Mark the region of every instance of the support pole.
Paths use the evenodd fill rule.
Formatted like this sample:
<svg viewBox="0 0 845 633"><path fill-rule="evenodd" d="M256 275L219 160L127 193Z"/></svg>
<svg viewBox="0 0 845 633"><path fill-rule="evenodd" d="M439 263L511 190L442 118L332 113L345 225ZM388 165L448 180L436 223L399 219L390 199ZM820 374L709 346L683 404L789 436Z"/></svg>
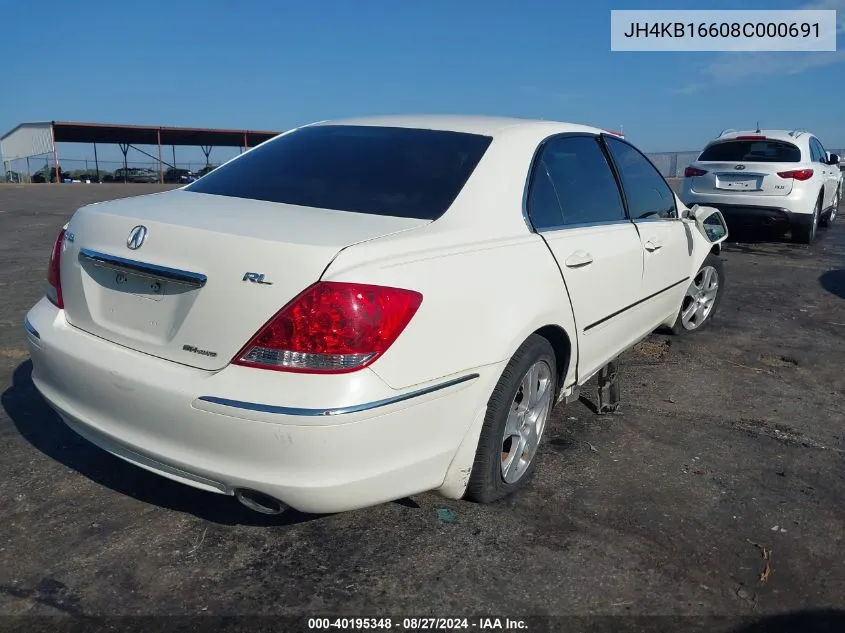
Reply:
<svg viewBox="0 0 845 633"><path fill-rule="evenodd" d="M54 168L56 176L56 183L61 185L61 179L60 166L59 166L57 149L55 141L55 135L53 126L51 123L51 138L53 149Z"/></svg>
<svg viewBox="0 0 845 633"><path fill-rule="evenodd" d="M243 150L244 152L247 151L248 145L248 140L246 131L244 131L244 139Z"/></svg>
<svg viewBox="0 0 845 633"><path fill-rule="evenodd" d="M124 185L127 181L127 175L128 167L127 156L129 145L127 144L119 143L119 147L123 154L124 160L123 179Z"/></svg>
<svg viewBox="0 0 845 633"><path fill-rule="evenodd" d="M30 161L29 157L26 157L27 175L27 181L31 182L31 179L32 175L30 165Z"/></svg>
<svg viewBox="0 0 845 633"><path fill-rule="evenodd" d="M160 184L163 184L163 168L161 150L161 136L160 129L158 129L157 132L158 157L159 167Z"/></svg>
<svg viewBox="0 0 845 633"><path fill-rule="evenodd" d="M97 148L96 143L93 144L94 152L95 166L97 183L100 183L100 175L98 161Z"/></svg>
<svg viewBox="0 0 845 633"><path fill-rule="evenodd" d="M176 168L176 160L175 145L172 145L172 153L173 163L173 167Z"/></svg>

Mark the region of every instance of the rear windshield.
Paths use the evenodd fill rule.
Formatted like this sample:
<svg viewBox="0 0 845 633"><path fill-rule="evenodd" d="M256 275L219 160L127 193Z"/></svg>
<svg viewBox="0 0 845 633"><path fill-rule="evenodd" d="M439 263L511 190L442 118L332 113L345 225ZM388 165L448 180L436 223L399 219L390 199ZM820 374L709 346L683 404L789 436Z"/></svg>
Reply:
<svg viewBox="0 0 845 633"><path fill-rule="evenodd" d="M800 148L788 142L766 140L732 140L714 144L704 150L698 160L703 161L748 162L801 162Z"/></svg>
<svg viewBox="0 0 845 633"><path fill-rule="evenodd" d="M491 137L472 134L418 129L365 126L319 125L301 129L279 137L218 168L185 189L194 192L283 203L302 206L419 219L436 219L448 209L466 182L490 144Z"/></svg>

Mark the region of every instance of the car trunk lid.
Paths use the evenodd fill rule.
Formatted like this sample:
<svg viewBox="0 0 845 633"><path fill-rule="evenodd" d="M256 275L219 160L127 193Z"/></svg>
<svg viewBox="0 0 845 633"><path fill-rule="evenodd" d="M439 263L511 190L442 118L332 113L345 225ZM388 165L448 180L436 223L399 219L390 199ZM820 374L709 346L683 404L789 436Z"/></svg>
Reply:
<svg viewBox="0 0 845 633"><path fill-rule="evenodd" d="M707 172L702 175L692 177L691 189L694 193L752 194L756 195L785 196L791 192L793 182L792 178L783 178L777 174L795 169L795 163L747 162L730 162L698 161L692 166Z"/></svg>
<svg viewBox="0 0 845 633"><path fill-rule="evenodd" d="M348 246L424 225L430 221L311 208L178 190L90 205L79 210L69 224L61 262L61 276L67 322L73 326L121 346L194 367L215 371L227 365L240 348L284 305L319 278L337 253ZM139 237L135 227L144 227L144 240Z"/></svg>

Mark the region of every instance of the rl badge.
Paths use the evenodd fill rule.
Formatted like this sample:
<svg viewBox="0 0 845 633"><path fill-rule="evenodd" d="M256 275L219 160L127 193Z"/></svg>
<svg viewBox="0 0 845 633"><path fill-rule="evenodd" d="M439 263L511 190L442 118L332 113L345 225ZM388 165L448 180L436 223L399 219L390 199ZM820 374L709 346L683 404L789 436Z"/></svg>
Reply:
<svg viewBox="0 0 845 633"><path fill-rule="evenodd" d="M241 281L248 281L254 283L262 284L267 285L272 285L272 282L264 281L265 274L261 274L252 272L246 272L243 277Z"/></svg>

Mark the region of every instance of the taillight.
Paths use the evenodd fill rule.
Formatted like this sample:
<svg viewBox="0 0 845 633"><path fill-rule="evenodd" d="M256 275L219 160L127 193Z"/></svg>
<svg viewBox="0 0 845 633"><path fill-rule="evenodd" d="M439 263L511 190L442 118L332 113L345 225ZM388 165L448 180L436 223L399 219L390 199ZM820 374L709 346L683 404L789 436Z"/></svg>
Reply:
<svg viewBox="0 0 845 633"><path fill-rule="evenodd" d="M309 287L279 311L233 359L233 364L275 370L312 373L341 373L360 369L372 363L391 346L408 324L422 302L422 294L411 290L354 283L320 282Z"/></svg>
<svg viewBox="0 0 845 633"><path fill-rule="evenodd" d="M47 298L55 305L59 308L63 309L63 301L60 272L61 256L61 252L64 241L65 233L65 229L62 229L59 234L54 244L51 255L47 275L48 286L46 294Z"/></svg>
<svg viewBox="0 0 845 633"><path fill-rule="evenodd" d="M684 169L684 177L692 177L705 175L708 171L698 168L689 166Z"/></svg>
<svg viewBox="0 0 845 633"><path fill-rule="evenodd" d="M736 140L765 140L768 138L764 135L746 135L744 136L738 136L737 135Z"/></svg>
<svg viewBox="0 0 845 633"><path fill-rule="evenodd" d="M792 178L796 180L802 181L806 181L812 177L814 173L812 169L802 169L800 170L795 170L780 172L778 172L778 176L785 179Z"/></svg>

